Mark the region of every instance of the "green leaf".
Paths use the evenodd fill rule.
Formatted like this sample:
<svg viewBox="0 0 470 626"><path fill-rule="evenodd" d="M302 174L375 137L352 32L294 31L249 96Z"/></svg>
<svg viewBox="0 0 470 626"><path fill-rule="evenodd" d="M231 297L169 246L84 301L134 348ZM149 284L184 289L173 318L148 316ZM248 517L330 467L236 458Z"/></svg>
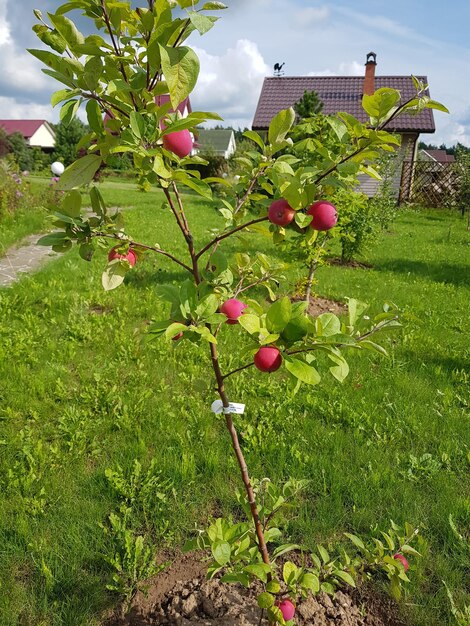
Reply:
<svg viewBox="0 0 470 626"><path fill-rule="evenodd" d="M245 572L257 578L266 584L268 576L271 572L271 568L268 564L262 563L255 563L244 567L244 572Z"/></svg>
<svg viewBox="0 0 470 626"><path fill-rule="evenodd" d="M42 237L37 241L37 245L48 246L48 247L57 245L61 245L70 240L69 236L65 232L59 231L61 232L56 232L48 234Z"/></svg>
<svg viewBox="0 0 470 626"><path fill-rule="evenodd" d="M105 270L102 275L102 282L103 288L107 291L112 290L120 286L123 282L126 274L130 267L129 263L125 261L121 260L114 260L109 264Z"/></svg>
<svg viewBox="0 0 470 626"><path fill-rule="evenodd" d="M329 359L336 364L328 369L335 379L342 383L347 377L349 373L349 366L347 362L344 357L340 353L332 352L328 354Z"/></svg>
<svg viewBox="0 0 470 626"><path fill-rule="evenodd" d="M350 539L353 544L357 547L363 550L365 550L366 549L364 544L362 540L357 536L353 534L348 533L344 533L345 536Z"/></svg>
<svg viewBox="0 0 470 626"><path fill-rule="evenodd" d="M253 314L242 314L238 320L240 325L250 334L255 334L259 333L261 329L259 317Z"/></svg>
<svg viewBox="0 0 470 626"><path fill-rule="evenodd" d="M409 545L407 544L405 544L400 547L401 552L408 554L412 554L412 555L420 557L421 555L419 552Z"/></svg>
<svg viewBox="0 0 470 626"><path fill-rule="evenodd" d="M51 96L51 105L54 107L59 103L72 97L79 94L79 90L62 89L56 92Z"/></svg>
<svg viewBox="0 0 470 626"><path fill-rule="evenodd" d="M101 110L97 101L93 100L88 100L86 107L87 117L90 128L98 135L102 135L104 132L104 126L102 117Z"/></svg>
<svg viewBox="0 0 470 626"><path fill-rule="evenodd" d="M291 108L280 111L273 119L270 124L268 134L268 139L271 144L277 144L283 141L294 123L295 119L295 110L291 107Z"/></svg>
<svg viewBox="0 0 470 626"><path fill-rule="evenodd" d="M33 30L41 41L60 54L64 52L66 48L66 43L65 41L56 30L50 30L47 26L40 24L33 26Z"/></svg>
<svg viewBox="0 0 470 626"><path fill-rule="evenodd" d="M133 110L130 115L130 126L133 133L139 140L144 136L145 130L145 122L143 116L139 113Z"/></svg>
<svg viewBox="0 0 470 626"><path fill-rule="evenodd" d="M80 100L70 100L63 105L60 112L60 119L66 127L67 127L75 116L80 105Z"/></svg>
<svg viewBox="0 0 470 626"><path fill-rule="evenodd" d="M202 6L202 10L221 10L229 8L224 3L217 1L209 1Z"/></svg>
<svg viewBox="0 0 470 626"><path fill-rule="evenodd" d="M271 305L267 313L266 320L266 324L267 328L270 333L280 333L287 325L291 319L292 311L292 306L289 298L285 296Z"/></svg>
<svg viewBox="0 0 470 626"><path fill-rule="evenodd" d="M160 45L159 46L161 57L162 68L169 90L171 103L174 109L189 95L196 85L200 68L199 59L193 50L189 47L181 46L174 48Z"/></svg>
<svg viewBox="0 0 470 626"><path fill-rule="evenodd" d="M80 212L82 201L81 195L78 190L74 190L67 193L64 197L60 206L61 212L70 217L75 218L80 216Z"/></svg>
<svg viewBox="0 0 470 626"><path fill-rule="evenodd" d="M156 174L162 178L167 179L171 177L171 172L167 168L164 161L163 157L164 156L160 153L155 156L153 165L153 169Z"/></svg>
<svg viewBox="0 0 470 626"><path fill-rule="evenodd" d="M201 35L202 35L209 31L214 25L218 18L210 16L206 16L194 11L189 11L188 16L191 22Z"/></svg>
<svg viewBox="0 0 470 626"><path fill-rule="evenodd" d="M100 156L92 154L89 154L79 159L67 168L61 177L58 185L58 189L63 190L69 190L90 183L100 166L102 161Z"/></svg>
<svg viewBox="0 0 470 626"><path fill-rule="evenodd" d="M324 564L326 564L329 562L330 558L328 551L322 546L318 544L317 547L319 553Z"/></svg>
<svg viewBox="0 0 470 626"><path fill-rule="evenodd" d="M256 131L248 130L243 133L243 135L254 142L255 142L263 151L265 146L263 141L261 137Z"/></svg>
<svg viewBox="0 0 470 626"><path fill-rule="evenodd" d="M295 377L306 384L313 385L319 384L321 377L317 370L302 360L290 357L284 359L286 369Z"/></svg>
<svg viewBox="0 0 470 626"><path fill-rule="evenodd" d="M258 596L257 601L259 607L263 609L267 609L272 606L274 605L275 600L274 596L270 593L266 592L263 592Z"/></svg>
<svg viewBox="0 0 470 626"><path fill-rule="evenodd" d="M368 307L368 305L353 298L349 298L348 303L349 325L353 328L359 318L365 311Z"/></svg>
<svg viewBox="0 0 470 626"><path fill-rule="evenodd" d="M242 572L236 573L228 572L230 573L224 574L221 578L221 582L234 583L241 583L244 587L248 588L250 584L250 579L248 575Z"/></svg>
<svg viewBox="0 0 470 626"><path fill-rule="evenodd" d="M317 594L320 589L320 584L319 579L317 575L312 573L305 573L300 581L301 586L305 588L310 590L313 594Z"/></svg>
<svg viewBox="0 0 470 626"><path fill-rule="evenodd" d="M318 334L321 336L330 336L338 334L341 332L341 323L338 317L331 313L324 313L318 316L316 325Z"/></svg>
<svg viewBox="0 0 470 626"><path fill-rule="evenodd" d="M381 533L385 540L389 549L389 550L394 551L395 549L395 544L393 540L390 536L390 535L382 531L381 532Z"/></svg>
<svg viewBox="0 0 470 626"><path fill-rule="evenodd" d="M270 622L271 623L275 624L279 624L283 626L286 624L282 613L278 606L274 605L273 606L268 608L267 611L267 615ZM291 623L293 622L288 622Z"/></svg>
<svg viewBox="0 0 470 626"><path fill-rule="evenodd" d="M429 100L428 100L426 104L426 108L430 108L436 110L446 113L450 113L449 109L442 104L437 101L431 99Z"/></svg>
<svg viewBox="0 0 470 626"><path fill-rule="evenodd" d="M279 593L281 588L280 583L276 580L270 580L266 585L266 590L271 593L275 594Z"/></svg>
<svg viewBox="0 0 470 626"><path fill-rule="evenodd" d="M333 575L352 587L356 587L356 584L352 576L347 572L343 570L334 570Z"/></svg>
<svg viewBox="0 0 470 626"><path fill-rule="evenodd" d="M63 15L60 15L48 13L49 18L56 29L67 43L72 51L79 45L83 44L85 40L83 35L78 30L73 22L68 18Z"/></svg>
<svg viewBox="0 0 470 626"><path fill-rule="evenodd" d="M212 554L215 560L220 566L224 566L230 561L231 553L231 547L229 543L223 541L219 541L214 544L211 547Z"/></svg>
<svg viewBox="0 0 470 626"><path fill-rule="evenodd" d="M205 182L195 178L191 177L184 172L180 171L175 172L174 178L195 191L200 195L208 200L212 200L212 191L210 187Z"/></svg>
<svg viewBox="0 0 470 626"><path fill-rule="evenodd" d="M283 578L284 582L288 585L292 585L295 581L299 570L295 564L289 561L285 561L283 568Z"/></svg>

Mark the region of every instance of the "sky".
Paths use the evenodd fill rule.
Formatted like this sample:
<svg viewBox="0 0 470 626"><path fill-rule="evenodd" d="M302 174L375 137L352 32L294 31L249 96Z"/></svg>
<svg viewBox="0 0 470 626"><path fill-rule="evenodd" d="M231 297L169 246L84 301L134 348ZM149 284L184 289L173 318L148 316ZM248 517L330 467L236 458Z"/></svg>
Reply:
<svg viewBox="0 0 470 626"><path fill-rule="evenodd" d="M251 126L264 77L273 75L273 64L284 62L285 75L363 75L366 55L369 51L377 52L377 75L427 75L432 98L443 102L450 110L450 115L435 113L437 129L435 135L422 135L421 139L430 143L453 145L458 141L470 147L470 38L467 31L470 20L470 0L393 0L337 0L333 2L309 0L225 0L229 8L218 13L222 17L210 32L202 37L196 32L188 42L196 49L202 64L199 82L191 98L193 109L215 111L223 117L226 125L237 127ZM35 21L32 10L53 11L62 3L55 0L0 0L0 118L41 118L57 122L59 111L49 105L51 93L61 86L41 72L41 64L24 50L29 47L41 47L31 29Z"/></svg>

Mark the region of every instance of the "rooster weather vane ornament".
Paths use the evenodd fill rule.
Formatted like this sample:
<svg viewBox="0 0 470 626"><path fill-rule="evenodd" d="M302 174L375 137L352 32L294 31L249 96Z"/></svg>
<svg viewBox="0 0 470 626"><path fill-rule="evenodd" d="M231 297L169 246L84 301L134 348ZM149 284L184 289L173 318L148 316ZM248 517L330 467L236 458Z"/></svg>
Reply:
<svg viewBox="0 0 470 626"><path fill-rule="evenodd" d="M282 64L276 63L274 66L274 75L277 77L283 76L284 75L284 71L283 73L282 69L285 64L284 61Z"/></svg>

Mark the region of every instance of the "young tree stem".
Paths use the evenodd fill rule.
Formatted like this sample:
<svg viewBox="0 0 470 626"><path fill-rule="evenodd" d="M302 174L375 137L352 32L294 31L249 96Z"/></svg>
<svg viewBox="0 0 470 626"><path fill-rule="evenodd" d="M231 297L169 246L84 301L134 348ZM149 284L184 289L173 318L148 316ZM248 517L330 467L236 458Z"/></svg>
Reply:
<svg viewBox="0 0 470 626"><path fill-rule="evenodd" d="M256 534L258 542L258 547L264 563L270 565L270 559L264 536L263 527L259 515L256 502L247 467L239 442L237 432L234 425L232 415L226 412L225 419L227 428L231 437L232 444L240 469L255 527ZM222 375L219 364L217 346L214 344L210 344L211 358L214 372L217 382L217 387L219 395L224 407L229 407L229 402L228 398L224 385L224 378Z"/></svg>
<svg viewBox="0 0 470 626"><path fill-rule="evenodd" d="M270 559L264 536L263 527L260 519L253 489L250 479L246 462L238 440L238 436L231 413L225 413L226 426L231 438L232 445L239 466L254 524L260 553L264 563L270 565ZM177 221L185 237L193 265L192 273L197 286L201 283L198 262L199 255L195 253L193 238L184 210L181 197L175 183L173 183L173 190L176 197L179 211L176 208L167 189L164 191ZM224 407L229 407L229 400L225 390L224 379L219 365L217 345L210 343L211 361L217 384L218 393Z"/></svg>

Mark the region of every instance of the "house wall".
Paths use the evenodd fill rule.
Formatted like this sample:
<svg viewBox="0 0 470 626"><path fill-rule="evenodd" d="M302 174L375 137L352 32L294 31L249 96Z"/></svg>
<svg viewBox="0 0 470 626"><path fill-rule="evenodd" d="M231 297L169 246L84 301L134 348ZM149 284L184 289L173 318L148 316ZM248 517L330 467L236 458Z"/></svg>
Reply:
<svg viewBox="0 0 470 626"><path fill-rule="evenodd" d="M42 124L38 129L32 136L29 141L29 146L37 146L41 148L55 148L55 138L54 136L45 124Z"/></svg>
<svg viewBox="0 0 470 626"><path fill-rule="evenodd" d="M236 143L234 133L232 133L227 150L225 152L225 158L228 159L235 153L236 149Z"/></svg>
<svg viewBox="0 0 470 626"><path fill-rule="evenodd" d="M398 161L395 174L392 181L392 187L394 192L394 196L398 199L400 195L400 189L402 181L403 167L403 162L411 162L416 160L416 148L418 135L415 133L406 133L401 135L401 144L398 150ZM366 175L361 175L358 177L360 184L360 191L370 197L374 197L378 191L381 181L377 180ZM411 184L411 178L403 181L405 187L409 189Z"/></svg>

